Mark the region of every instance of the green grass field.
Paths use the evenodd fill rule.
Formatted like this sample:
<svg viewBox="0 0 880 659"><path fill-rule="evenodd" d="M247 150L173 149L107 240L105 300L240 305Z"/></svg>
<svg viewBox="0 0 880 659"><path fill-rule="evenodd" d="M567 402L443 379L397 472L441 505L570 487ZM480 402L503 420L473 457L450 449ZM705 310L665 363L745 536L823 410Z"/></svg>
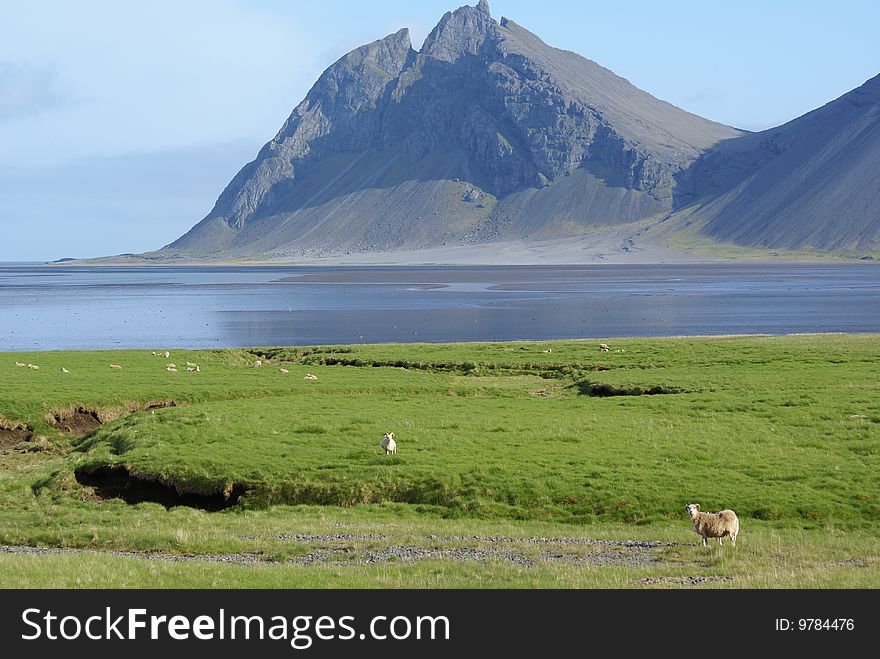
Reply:
<svg viewBox="0 0 880 659"><path fill-rule="evenodd" d="M0 586L385 587L879 587L880 550L880 336L824 336L614 340L606 353L593 341L491 344L362 346L173 352L169 360L146 351L3 354L0 373ZM708 510L732 507L742 520L739 546L701 548L683 510L692 501ZM378 442L390 430L398 437L398 455L384 456ZM199 364L200 372L186 372L186 361Z"/></svg>

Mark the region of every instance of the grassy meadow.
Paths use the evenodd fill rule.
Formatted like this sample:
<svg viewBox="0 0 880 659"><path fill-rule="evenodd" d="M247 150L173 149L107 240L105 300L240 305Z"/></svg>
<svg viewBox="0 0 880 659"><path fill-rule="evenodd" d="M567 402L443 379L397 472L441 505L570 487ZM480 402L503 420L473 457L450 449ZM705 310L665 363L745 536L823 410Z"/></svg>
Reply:
<svg viewBox="0 0 880 659"><path fill-rule="evenodd" d="M343 346L171 352L169 360L150 351L5 353L0 373L0 586L387 587L880 587L880 336L817 335L613 340L607 353L594 341L487 344ZM704 510L735 509L742 522L738 547L700 547L683 507L698 501ZM384 456L378 441L393 430L399 454Z"/></svg>

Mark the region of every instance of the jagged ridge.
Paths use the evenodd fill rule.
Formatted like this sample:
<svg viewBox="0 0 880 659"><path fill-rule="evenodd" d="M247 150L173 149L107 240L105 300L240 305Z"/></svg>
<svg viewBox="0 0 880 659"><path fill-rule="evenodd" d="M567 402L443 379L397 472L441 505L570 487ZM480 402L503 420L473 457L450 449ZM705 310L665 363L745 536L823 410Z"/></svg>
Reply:
<svg viewBox="0 0 880 659"><path fill-rule="evenodd" d="M707 236L749 244L827 248L876 248L878 244L878 145L876 83L779 129L754 135L703 119L657 99L599 65L576 54L553 48L509 19L494 20L485 1L447 13L416 52L405 29L357 49L337 61L320 78L277 134L225 189L208 217L158 255L286 258L522 239L546 239L580 234L597 225L615 225L652 217L663 218L682 206Z"/></svg>
<svg viewBox="0 0 880 659"><path fill-rule="evenodd" d="M511 20L494 21L485 2L446 14L417 53L411 46L407 29L353 51L328 68L272 141L233 179L205 220L166 250L211 253L295 255L299 253L420 247L530 235L553 236L590 225L626 222L672 209L675 176L716 142L742 133L700 118L658 100L588 59L552 48Z"/></svg>

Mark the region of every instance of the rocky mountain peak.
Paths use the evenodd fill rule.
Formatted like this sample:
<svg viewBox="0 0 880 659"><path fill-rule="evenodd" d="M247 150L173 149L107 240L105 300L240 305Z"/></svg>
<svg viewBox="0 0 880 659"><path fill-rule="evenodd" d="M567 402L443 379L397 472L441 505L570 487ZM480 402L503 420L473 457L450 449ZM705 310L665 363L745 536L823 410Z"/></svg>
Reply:
<svg viewBox="0 0 880 659"><path fill-rule="evenodd" d="M476 6L464 6L452 12L447 12L426 39L420 53L433 59L454 63L465 54L475 55L480 53L488 38L496 33L498 24L492 19L487 1L483 0Z"/></svg>
<svg viewBox="0 0 880 659"><path fill-rule="evenodd" d="M510 19L493 20L486 0L446 13L416 53L405 29L351 51L326 70L271 142L227 186L209 216L168 248L196 253L281 256L433 247L456 241L484 242L575 235L594 226L626 223L666 214L739 181L801 138L824 129L752 136L697 116L658 99L579 54L552 47ZM849 96L854 136L873 129L880 77ZM841 124L841 111L819 113L831 125Z"/></svg>

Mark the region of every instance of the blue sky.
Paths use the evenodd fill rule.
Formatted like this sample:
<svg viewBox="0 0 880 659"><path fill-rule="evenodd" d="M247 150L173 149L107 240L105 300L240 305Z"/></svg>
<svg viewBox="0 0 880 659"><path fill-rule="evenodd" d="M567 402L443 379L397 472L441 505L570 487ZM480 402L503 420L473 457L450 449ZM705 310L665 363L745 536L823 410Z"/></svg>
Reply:
<svg viewBox="0 0 880 659"><path fill-rule="evenodd" d="M81 257L155 249L173 240L205 215L226 183L275 133L323 69L351 49L407 26L417 47L440 17L460 3L442 0L364 2L352 0L154 0L140 3L105 0L6 2L0 8L0 261ZM880 73L880 5L869 0L711 3L686 0L666 3L636 0L625 3L553 0L489 0L494 17L509 16L552 45L574 51L604 65L652 94L710 119L753 130L775 126L826 103Z"/></svg>

